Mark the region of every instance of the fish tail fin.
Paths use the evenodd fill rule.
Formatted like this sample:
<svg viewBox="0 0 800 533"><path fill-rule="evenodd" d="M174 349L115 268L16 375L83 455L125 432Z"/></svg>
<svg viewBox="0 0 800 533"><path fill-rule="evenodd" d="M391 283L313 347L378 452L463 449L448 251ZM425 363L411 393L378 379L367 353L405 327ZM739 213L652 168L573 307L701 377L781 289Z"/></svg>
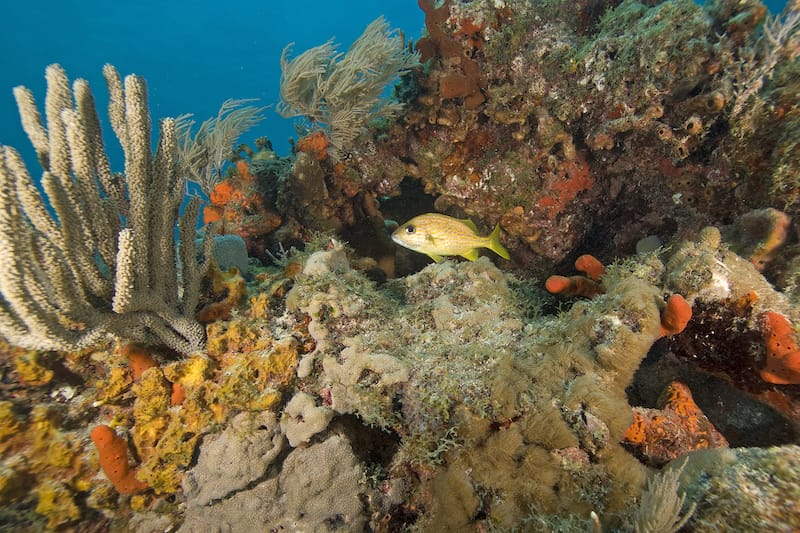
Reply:
<svg viewBox="0 0 800 533"><path fill-rule="evenodd" d="M488 237L488 243L487 247L501 257L505 259L510 259L510 255L506 248L501 244L500 239L500 224L498 223L492 232Z"/></svg>

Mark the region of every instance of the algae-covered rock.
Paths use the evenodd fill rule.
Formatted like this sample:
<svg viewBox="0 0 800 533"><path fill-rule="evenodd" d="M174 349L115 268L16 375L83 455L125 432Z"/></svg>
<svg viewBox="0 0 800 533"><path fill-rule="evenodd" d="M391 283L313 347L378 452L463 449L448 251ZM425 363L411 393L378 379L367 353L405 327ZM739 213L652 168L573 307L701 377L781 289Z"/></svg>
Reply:
<svg viewBox="0 0 800 533"><path fill-rule="evenodd" d="M778 310L791 316L795 314L786 297L775 289L760 273L752 262L736 254L725 246L719 229L710 226L705 228L698 234L697 239L692 239L681 242L669 254L665 264L664 282L669 289L682 295L689 301L718 302L728 299L737 300L751 293L756 294L755 306L757 310Z"/></svg>
<svg viewBox="0 0 800 533"><path fill-rule="evenodd" d="M78 519L81 515L80 509L75 502L75 495L65 484L57 481L48 481L39 485L36 490L38 497L38 503L35 511L48 519L48 528L54 528Z"/></svg>
<svg viewBox="0 0 800 533"><path fill-rule="evenodd" d="M0 403L0 442L16 434L22 425L22 419L15 412L14 405L11 401L3 400Z"/></svg>
<svg viewBox="0 0 800 533"><path fill-rule="evenodd" d="M660 314L664 304L660 290L621 267L608 275L606 294L576 305L558 317L537 318L526 313L522 293L512 290L511 279L484 257L474 262L442 262L379 289L348 267L335 249L312 255L314 267L298 277L289 297L293 309L309 315L308 333L316 340L316 349L299 378L301 390L315 393L338 414L353 414L366 423L393 429L402 434L399 453L392 460L394 470L419 469L421 482L414 495L426 512L417 525L428 530L454 530L474 523L478 507L494 524L514 528L529 515L531 504L548 514L563 516L605 508L608 525L619 524L614 517L641 492L647 470L618 443L634 418L624 391L637 367L660 334ZM296 419L294 400L283 413L286 421ZM490 503L482 500L484 493L497 495Z"/></svg>
<svg viewBox="0 0 800 533"><path fill-rule="evenodd" d="M690 454L680 479L681 490L685 491L687 499L696 503L697 507L689 523L691 531L702 532L719 531L721 526L730 531L797 531L800 526L800 446L788 445L783 447L722 449L696 451ZM685 459L678 459L670 465L681 465Z"/></svg>

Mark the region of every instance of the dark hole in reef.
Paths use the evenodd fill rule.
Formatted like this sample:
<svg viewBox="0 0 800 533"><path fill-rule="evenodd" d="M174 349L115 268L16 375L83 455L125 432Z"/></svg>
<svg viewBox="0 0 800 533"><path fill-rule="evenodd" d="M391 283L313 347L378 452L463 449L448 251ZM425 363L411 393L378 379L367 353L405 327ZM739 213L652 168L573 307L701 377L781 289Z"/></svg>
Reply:
<svg viewBox="0 0 800 533"><path fill-rule="evenodd" d="M334 529L338 529L344 527L346 523L344 515L339 514L334 515L334 516L326 518L324 522L329 528Z"/></svg>
<svg viewBox="0 0 800 533"><path fill-rule="evenodd" d="M377 427L367 427L362 420L353 415L342 415L336 417L330 424L329 429L333 432L345 435L348 439L354 453L360 461L366 464L377 464L387 468L400 446L400 438L395 432Z"/></svg>
<svg viewBox="0 0 800 533"><path fill-rule="evenodd" d="M405 177L399 184L400 194L397 196L381 199L380 206L384 219L397 221L400 225L417 215L434 211L434 206L435 196L425 193L424 186L420 180L412 177Z"/></svg>
<svg viewBox="0 0 800 533"><path fill-rule="evenodd" d="M425 515L425 507L420 505L414 507L404 503L405 504L394 505L390 508L383 522L386 527L385 531L392 533L398 533L408 531L410 526L416 522L421 514Z"/></svg>
<svg viewBox="0 0 800 533"><path fill-rule="evenodd" d="M425 193L421 180L411 177L405 177L400 184L400 195L393 197L381 199L380 204L381 213L386 221L393 221L400 225L406 222L415 216L436 211L434 204L436 197ZM427 256L404 248L393 243L396 261L396 276L402 276L419 271L431 261ZM394 225L386 226L387 238L393 230Z"/></svg>
<svg viewBox="0 0 800 533"><path fill-rule="evenodd" d="M365 387L370 387L376 385L380 382L380 374L377 373L369 369L363 369L359 377L357 383Z"/></svg>
<svg viewBox="0 0 800 533"><path fill-rule="evenodd" d="M704 89L703 85L699 84L691 88L688 92L687 97L693 97L698 96L702 93Z"/></svg>

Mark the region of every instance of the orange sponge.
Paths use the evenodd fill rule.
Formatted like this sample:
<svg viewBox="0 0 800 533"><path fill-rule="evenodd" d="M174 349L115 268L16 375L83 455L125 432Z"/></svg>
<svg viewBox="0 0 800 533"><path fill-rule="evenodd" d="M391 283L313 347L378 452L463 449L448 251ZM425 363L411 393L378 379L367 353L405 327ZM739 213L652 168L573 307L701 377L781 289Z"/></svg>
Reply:
<svg viewBox="0 0 800 533"><path fill-rule="evenodd" d="M603 264L595 257L588 254L583 254L575 262L575 269L585 274L585 276L572 276L568 277L555 275L548 278L545 283L545 288L551 293L566 297L580 296L588 298L591 298L598 294L602 294L605 291L599 282L605 271Z"/></svg>
<svg viewBox="0 0 800 533"><path fill-rule="evenodd" d="M760 370L760 375L763 380L775 384L800 384L800 352L795 340L794 329L790 321L781 314L774 312L766 312L759 315L759 321L766 349L766 366Z"/></svg>
<svg viewBox="0 0 800 533"><path fill-rule="evenodd" d="M568 277L555 275L549 277L545 283L545 287L550 293L560 295L566 297L581 296L589 298L599 294L603 293L603 288L596 282L583 276L572 276Z"/></svg>
<svg viewBox="0 0 800 533"><path fill-rule="evenodd" d="M107 425L99 425L92 430L91 438L98 451L100 465L106 475L120 494L131 494L146 490L149 486L135 477L136 469L129 466L127 456L128 446L126 441L120 437Z"/></svg>
<svg viewBox="0 0 800 533"><path fill-rule="evenodd" d="M575 262L575 267L578 271L582 272L593 281L600 281L605 272L605 266L596 258L589 254L584 254L577 258Z"/></svg>
<svg viewBox="0 0 800 533"><path fill-rule="evenodd" d="M134 344L128 343L123 346L121 350L121 355L127 358L133 375L134 380L138 380L144 372L146 370L157 365L158 363L148 351L142 347Z"/></svg>
<svg viewBox="0 0 800 533"><path fill-rule="evenodd" d="M666 308L662 314L661 319L660 333L661 337L674 335L680 333L684 330L692 316L692 311L691 307L685 299L680 294L673 294L667 301Z"/></svg>

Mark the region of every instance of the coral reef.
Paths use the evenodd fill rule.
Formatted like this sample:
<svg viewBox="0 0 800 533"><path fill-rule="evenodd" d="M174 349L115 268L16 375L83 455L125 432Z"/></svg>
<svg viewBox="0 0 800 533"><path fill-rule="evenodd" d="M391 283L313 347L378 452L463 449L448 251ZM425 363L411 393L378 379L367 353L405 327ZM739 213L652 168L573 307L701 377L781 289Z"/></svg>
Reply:
<svg viewBox="0 0 800 533"><path fill-rule="evenodd" d="M660 412L633 406L627 397L638 365L660 345L697 343L696 313L664 337L665 324L673 323L669 294L680 288L686 306L728 302L733 295L758 288L761 298L750 303L752 337L761 343L756 315L768 309L787 309L785 299L765 282L752 263L721 247L718 230L708 228L698 240L602 268L603 293L575 301L559 315L545 315L530 302L536 285L501 272L485 256L473 262L443 262L379 286L353 267L359 264L352 252L336 241L316 241L307 251L286 257L283 266L256 274L248 287L255 297L238 301L230 318L209 323L207 354L160 364L136 364L125 379L112 377L120 355L109 354L101 367L108 378L82 401L102 404L94 419L113 418L130 437L138 464L134 471L126 443L101 424L94 432L112 433L119 450L110 458L101 449L100 464L118 491L143 490L127 502L141 527L165 519L192 532L212 524L249 530L301 522L309 527L414 527L430 530L493 526L511 528L538 521L548 525L573 520L571 531L586 529L592 513L605 529L629 528L628 509L638 505L642 521L658 512L644 495L646 477L653 475L625 446L643 442L647 464L656 465L705 446L725 446L725 440L685 389L674 385ZM8 428L2 445L24 450L27 431L45 432L49 442L65 441L68 460L49 451L47 469L5 461L8 485L31 475L44 484L59 480L47 476L73 467L84 446L43 410L37 428L29 429L8 404L1 419ZM43 492L42 514L55 524L87 519L96 508L111 517L114 498L96 481ZM676 518L687 515L692 501L705 513L700 493L687 490L685 506L677 505ZM76 515L67 502L92 502ZM172 401L173 383L185 392L181 402ZM131 348L125 348L132 362L148 359ZM11 500L25 497L9 487L1 492ZM91 479L91 464L81 465L82 479ZM166 497L185 499L186 507L171 505ZM62 377L57 375L42 387L56 387ZM750 365L761 364L755 351Z"/></svg>
<svg viewBox="0 0 800 533"><path fill-rule="evenodd" d="M16 91L25 127L46 170L43 183L57 214L49 215L15 151L2 147L0 234L15 263L0 276L0 330L15 347L0 341L0 521L18 530L71 529L133 530L624 531L796 530L800 525L797 444L800 440L799 300L797 67L800 19L796 2L774 17L756 0L581 1L497 2L419 0L428 33L411 46L379 18L347 53L336 55L330 42L289 60L283 53L282 109L312 121L286 158L276 155L267 139L230 147L242 129L226 123L226 108L193 140L188 122L162 121L160 147L152 154L143 81L107 70L112 124L126 151L126 180L108 171L91 95L80 80L71 93L61 69L49 68L46 131L27 90ZM390 234L418 215L433 212L475 221L474 235L489 235L504 259L473 253L434 264L391 243ZM203 241L195 230L196 200L176 222L184 177L206 184ZM258 118L258 108L239 109L242 128ZM400 75L392 101L379 97L387 82ZM16 327L24 322L39 341L29 343Z"/></svg>

